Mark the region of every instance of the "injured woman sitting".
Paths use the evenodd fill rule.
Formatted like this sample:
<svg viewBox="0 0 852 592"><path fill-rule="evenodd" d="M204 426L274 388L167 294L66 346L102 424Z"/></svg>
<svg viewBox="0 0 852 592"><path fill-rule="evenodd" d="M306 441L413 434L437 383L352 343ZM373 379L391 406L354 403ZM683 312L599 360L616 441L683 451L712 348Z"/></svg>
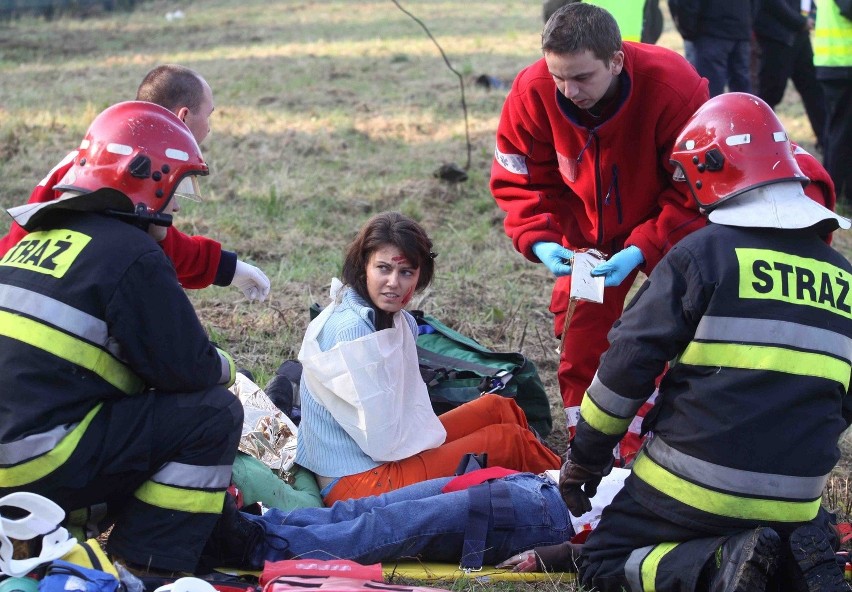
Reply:
<svg viewBox="0 0 852 592"><path fill-rule="evenodd" d="M453 475L465 453L487 453L489 465L536 473L560 467L560 458L542 443L528 425L524 412L512 399L488 394L439 416L432 409L425 383L420 374L416 347L417 323L404 308L416 293L429 285L435 271L431 240L417 222L397 212L383 212L369 219L349 246L342 267L343 282L333 280L330 303L309 325L298 356L303 365L300 392L302 408L296 463L316 473L325 504L383 493L426 480Z"/></svg>

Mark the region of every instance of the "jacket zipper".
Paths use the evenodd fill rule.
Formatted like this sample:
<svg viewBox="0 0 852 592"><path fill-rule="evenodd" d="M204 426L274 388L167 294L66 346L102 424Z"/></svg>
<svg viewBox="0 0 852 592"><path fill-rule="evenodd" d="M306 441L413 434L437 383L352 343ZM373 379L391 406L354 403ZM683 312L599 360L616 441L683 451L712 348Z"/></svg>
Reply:
<svg viewBox="0 0 852 592"><path fill-rule="evenodd" d="M618 170L617 165L613 164L612 169L612 179L603 203L608 206L610 204L613 193L615 197L615 203L617 214L617 221L619 225L623 223L622 209L622 205L618 183Z"/></svg>
<svg viewBox="0 0 852 592"><path fill-rule="evenodd" d="M595 133L591 132L595 140L595 180L596 202L598 225L598 229L596 243L597 247L602 245L604 232L603 231L603 211L604 197L602 196L601 185L600 158L599 142Z"/></svg>

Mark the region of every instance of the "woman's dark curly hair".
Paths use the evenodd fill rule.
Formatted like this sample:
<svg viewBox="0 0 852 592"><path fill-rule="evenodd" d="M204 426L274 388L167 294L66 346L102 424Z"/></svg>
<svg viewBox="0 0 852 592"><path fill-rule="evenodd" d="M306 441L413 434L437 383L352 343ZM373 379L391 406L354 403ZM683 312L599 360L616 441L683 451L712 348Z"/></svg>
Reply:
<svg viewBox="0 0 852 592"><path fill-rule="evenodd" d="M412 219L398 212L381 212L366 222L347 249L342 269L342 276L344 283L350 285L361 297L370 302L366 282L367 265L372 254L384 245L393 245L403 253L413 267L419 270L419 278L415 291L421 291L431 283L434 272L434 254L431 250L432 242L422 227Z"/></svg>

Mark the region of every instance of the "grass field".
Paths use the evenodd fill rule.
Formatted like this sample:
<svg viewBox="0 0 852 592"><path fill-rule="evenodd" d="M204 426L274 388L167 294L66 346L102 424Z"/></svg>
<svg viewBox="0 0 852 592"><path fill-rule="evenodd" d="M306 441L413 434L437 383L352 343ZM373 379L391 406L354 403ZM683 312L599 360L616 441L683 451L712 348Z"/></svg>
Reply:
<svg viewBox="0 0 852 592"><path fill-rule="evenodd" d="M532 265L515 252L502 229L502 216L487 188L496 126L506 90L476 86L475 79L484 74L509 83L520 68L540 57L541 3L528 0L401 0L401 5L424 22L464 81L467 121L462 110L460 83L422 27L390 0L181 0L174 2L156 0L139 4L135 11L44 20L23 18L0 24L0 207L24 203L33 185L80 140L93 116L111 103L132 98L144 73L162 62L180 63L202 72L214 90L213 130L202 147L213 172L201 182L207 199L201 204L185 203L175 225L188 233L208 235L266 271L273 284L268 302L249 304L235 288L210 288L189 294L211 336L264 384L281 361L296 356L312 302L325 303L330 278L338 273L343 248L370 214L393 208L417 218L431 233L439 256L434 286L412 303L496 350L521 350L537 363L553 402L554 418L563 421L555 375L557 356L547 305L553 280L543 265ZM778 111L792 137L813 152L814 138L796 93L791 89ZM433 175L443 163L466 166L469 154L468 181L452 186ZM660 44L681 51L681 41L668 19ZM837 237L834 244L849 254L850 239ZM184 18L165 18L179 8Z"/></svg>

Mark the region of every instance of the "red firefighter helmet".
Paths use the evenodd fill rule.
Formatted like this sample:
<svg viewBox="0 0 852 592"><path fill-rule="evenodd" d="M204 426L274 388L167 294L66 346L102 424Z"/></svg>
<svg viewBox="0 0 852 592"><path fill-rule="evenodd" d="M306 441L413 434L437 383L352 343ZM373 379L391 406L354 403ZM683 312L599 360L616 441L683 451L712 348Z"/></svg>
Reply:
<svg viewBox="0 0 852 592"><path fill-rule="evenodd" d="M197 194L194 177L208 175L208 167L190 130L174 113L157 104L140 101L129 101L116 104L106 109L93 120L80 146L73 165L54 190L104 195L106 189L128 197L131 203L129 209L139 218L154 222L180 187L181 194ZM116 204L123 202L126 206L109 208L127 211L127 200L116 196ZM101 204L108 202L103 199L93 200L93 209L102 209ZM78 205L73 209L86 209Z"/></svg>
<svg viewBox="0 0 852 592"><path fill-rule="evenodd" d="M797 181L807 185L809 180L801 171L793 155L791 144L781 123L770 107L758 97L745 93L726 93L712 98L699 108L687 122L676 140L671 159L675 167L675 180L686 180L698 204L706 211L710 211L721 203L746 191L766 185L788 181Z"/></svg>

